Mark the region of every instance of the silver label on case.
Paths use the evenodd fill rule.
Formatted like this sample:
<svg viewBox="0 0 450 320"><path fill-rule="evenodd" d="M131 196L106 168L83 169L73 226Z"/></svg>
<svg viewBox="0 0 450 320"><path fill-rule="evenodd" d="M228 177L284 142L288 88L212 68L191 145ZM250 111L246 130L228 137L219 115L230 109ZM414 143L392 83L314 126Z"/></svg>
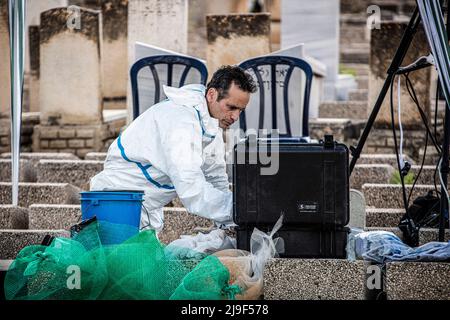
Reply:
<svg viewBox="0 0 450 320"><path fill-rule="evenodd" d="M298 201L297 204L297 209L299 213L318 213L319 211L319 206L318 202L310 201Z"/></svg>

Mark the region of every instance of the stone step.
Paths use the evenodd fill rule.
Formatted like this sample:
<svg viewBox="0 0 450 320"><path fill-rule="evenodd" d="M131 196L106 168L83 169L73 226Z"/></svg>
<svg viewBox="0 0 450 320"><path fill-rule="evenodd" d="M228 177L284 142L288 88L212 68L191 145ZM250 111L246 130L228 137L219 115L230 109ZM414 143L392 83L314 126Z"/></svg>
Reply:
<svg viewBox="0 0 450 320"><path fill-rule="evenodd" d="M358 101L327 101L320 104L319 109L319 118L335 118L358 119L367 119L367 103Z"/></svg>
<svg viewBox="0 0 450 320"><path fill-rule="evenodd" d="M69 230L70 227L81 222L81 205L46 204L32 204L29 208L29 228L36 230L42 229Z"/></svg>
<svg viewBox="0 0 450 320"><path fill-rule="evenodd" d="M348 97L350 101L368 101L368 90L366 89L355 89L349 91L349 95Z"/></svg>
<svg viewBox="0 0 450 320"><path fill-rule="evenodd" d="M367 206L377 208L404 208L402 190L402 185L384 184L364 184L362 187ZM414 189L413 193L411 197L411 201L417 197L421 195L425 195L429 190L434 190L434 185L416 185ZM411 189L412 185L406 185L407 196Z"/></svg>
<svg viewBox="0 0 450 320"><path fill-rule="evenodd" d="M422 245L429 242L435 242L439 240L439 230L434 228L421 228L419 232L419 245ZM393 233L403 240L403 235L400 229L396 227L366 227L365 230L370 231L379 231L379 230L392 232ZM446 229L445 232L444 241L446 242L450 240L450 229Z"/></svg>
<svg viewBox="0 0 450 320"><path fill-rule="evenodd" d="M405 213L405 209L387 209L371 208L367 208L365 216L365 223L366 227L371 228L375 227L382 228L398 227L397 226L401 218Z"/></svg>
<svg viewBox="0 0 450 320"><path fill-rule="evenodd" d="M107 153L105 152L90 152L86 154L85 159L86 160L91 160L104 161L106 159Z"/></svg>
<svg viewBox="0 0 450 320"><path fill-rule="evenodd" d="M384 274L384 289L387 300L450 300L450 263L440 262L391 262L386 264L386 270Z"/></svg>
<svg viewBox="0 0 450 320"><path fill-rule="evenodd" d="M78 157L71 153L44 153L22 152L20 155L20 161L22 164L20 175L20 181L25 182L37 182L37 166L40 160L48 159L57 160L80 160ZM11 153L2 153L0 156L0 164L1 168L0 173L0 182L11 182Z"/></svg>
<svg viewBox="0 0 450 320"><path fill-rule="evenodd" d="M357 165L362 164L386 164L390 165L395 168L397 167L397 162L396 155L394 154L361 154L360 157L357 162ZM414 164L414 162L409 156L405 155L404 156L406 162L407 160L410 164Z"/></svg>
<svg viewBox="0 0 450 320"><path fill-rule="evenodd" d="M20 250L27 246L32 245L39 245L47 234L57 237L69 237L70 235L68 231L62 230L0 230L0 260L6 260L15 259Z"/></svg>
<svg viewBox="0 0 450 320"><path fill-rule="evenodd" d="M369 62L369 51L366 49L358 49L346 48L342 48L340 51L340 61L344 63L361 63L368 64Z"/></svg>
<svg viewBox="0 0 450 320"><path fill-rule="evenodd" d="M79 195L80 189L67 183L19 183L19 206L24 207L28 207L32 204L75 204L79 203ZM0 204L12 204L12 184L10 183L0 182Z"/></svg>
<svg viewBox="0 0 450 320"><path fill-rule="evenodd" d="M19 182L36 182L36 171L33 163L28 160L24 159L20 159L19 176ZM11 160L7 159L0 159L0 182L11 182L11 177L12 171Z"/></svg>
<svg viewBox="0 0 450 320"><path fill-rule="evenodd" d="M424 165L421 172L417 182L419 184L434 184L434 180L435 166L425 165ZM421 166L419 165L412 165L410 171L414 176L416 178ZM436 183L439 188L439 176L437 172L436 175Z"/></svg>
<svg viewBox="0 0 450 320"><path fill-rule="evenodd" d="M362 300L366 299L366 288L364 279L366 275L366 264L362 261L355 261L351 262L345 259L302 259L279 258L269 260L264 270L263 283L264 281L264 300Z"/></svg>
<svg viewBox="0 0 450 320"><path fill-rule="evenodd" d="M366 183L387 184L392 183L391 180L395 172L398 171L397 165L383 164L356 164L350 179L351 188L361 190L362 185ZM420 175L416 183L420 185L433 185L434 183L433 178L435 170L435 166L427 166L423 165ZM421 166L412 164L410 172L416 180ZM436 175L436 184L439 184L439 177Z"/></svg>
<svg viewBox="0 0 450 320"><path fill-rule="evenodd" d="M172 207L164 207L164 226L162 231L158 235L159 240L163 243L167 244L175 240L180 238L181 235L190 235L197 234L199 229L208 229L213 227L213 223L211 220L198 216L188 213L186 209L182 208Z"/></svg>
<svg viewBox="0 0 450 320"><path fill-rule="evenodd" d="M20 158L23 159L30 160L38 162L40 160L44 159L65 160L79 160L79 158L75 155L71 153L56 153L34 152L23 152L21 153L20 154ZM0 158L7 159L11 159L11 153L1 153Z"/></svg>
<svg viewBox="0 0 450 320"><path fill-rule="evenodd" d="M350 178L350 187L354 189L361 190L363 184L367 183L388 184L394 172L394 168L390 165L386 164L356 164Z"/></svg>
<svg viewBox="0 0 450 320"><path fill-rule="evenodd" d="M349 71L358 77L359 76L368 76L369 74L369 66L368 64L352 63L342 63L340 69Z"/></svg>
<svg viewBox="0 0 450 320"><path fill-rule="evenodd" d="M68 183L81 188L84 190L89 190L89 185L90 179L98 173L103 170L103 161L91 160L40 160L37 166L37 182L62 183Z"/></svg>
<svg viewBox="0 0 450 320"><path fill-rule="evenodd" d="M10 205L0 205L0 229L28 229L28 209Z"/></svg>

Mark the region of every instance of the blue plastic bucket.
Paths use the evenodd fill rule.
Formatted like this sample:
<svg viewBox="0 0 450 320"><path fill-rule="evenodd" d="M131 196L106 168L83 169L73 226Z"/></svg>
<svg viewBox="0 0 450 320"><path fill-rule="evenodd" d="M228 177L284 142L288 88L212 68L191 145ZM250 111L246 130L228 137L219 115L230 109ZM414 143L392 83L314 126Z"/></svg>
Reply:
<svg viewBox="0 0 450 320"><path fill-rule="evenodd" d="M94 217L95 215L99 222L100 236L102 244L116 244L124 241L139 232L142 205L144 192L142 191L92 191L88 192L80 192L81 196L81 208L83 221Z"/></svg>

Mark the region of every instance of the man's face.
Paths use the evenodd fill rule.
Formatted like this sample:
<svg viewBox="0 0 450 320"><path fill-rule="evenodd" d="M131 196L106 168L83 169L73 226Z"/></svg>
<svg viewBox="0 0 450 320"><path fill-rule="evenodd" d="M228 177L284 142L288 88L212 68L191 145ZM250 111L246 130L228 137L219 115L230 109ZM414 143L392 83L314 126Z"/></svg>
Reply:
<svg viewBox="0 0 450 320"><path fill-rule="evenodd" d="M219 121L219 126L223 129L228 129L234 122L238 120L240 113L244 110L248 103L250 98L250 93L243 91L239 87L232 83L228 91L228 95L219 101L217 101L219 93L216 89L212 88L209 89L206 95L209 111L211 116Z"/></svg>

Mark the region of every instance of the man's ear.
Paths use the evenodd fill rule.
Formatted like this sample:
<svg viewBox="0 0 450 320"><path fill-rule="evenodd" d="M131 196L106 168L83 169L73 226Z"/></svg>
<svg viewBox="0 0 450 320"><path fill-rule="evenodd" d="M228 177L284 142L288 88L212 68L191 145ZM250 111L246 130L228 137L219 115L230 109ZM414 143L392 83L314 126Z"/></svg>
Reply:
<svg viewBox="0 0 450 320"><path fill-rule="evenodd" d="M206 95L207 101L211 103L217 101L218 95L218 91L214 88L209 88Z"/></svg>

